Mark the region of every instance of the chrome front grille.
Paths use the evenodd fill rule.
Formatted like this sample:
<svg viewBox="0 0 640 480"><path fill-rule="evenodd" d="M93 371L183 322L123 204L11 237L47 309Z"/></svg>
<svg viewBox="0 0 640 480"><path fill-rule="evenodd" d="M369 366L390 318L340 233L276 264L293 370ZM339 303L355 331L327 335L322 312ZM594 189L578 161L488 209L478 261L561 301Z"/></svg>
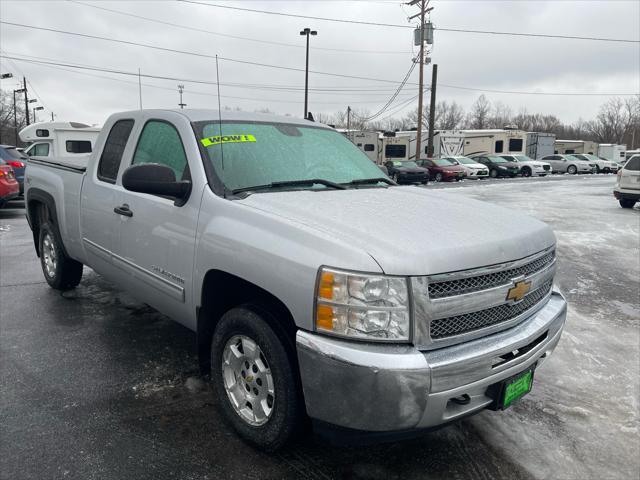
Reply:
<svg viewBox="0 0 640 480"><path fill-rule="evenodd" d="M522 259L495 265L462 271L411 278L413 296L415 327L414 341L417 347L428 350L463 342L491 334L514 326L533 315L550 298L556 267L555 247L551 247ZM519 296L524 288L524 298Z"/></svg>
<svg viewBox="0 0 640 480"><path fill-rule="evenodd" d="M431 338L438 339L463 334L511 320L521 315L534 306L550 292L552 285L552 281L548 281L540 287L526 295L520 303L512 304L505 304L479 311L450 317L433 320L430 327Z"/></svg>
<svg viewBox="0 0 640 480"><path fill-rule="evenodd" d="M454 280L430 282L428 287L429 297L433 299L459 295L487 289L502 285L509 284L513 278L530 275L542 270L554 261L555 257L555 251L553 250L544 255L526 264L510 269L482 275L468 277Z"/></svg>

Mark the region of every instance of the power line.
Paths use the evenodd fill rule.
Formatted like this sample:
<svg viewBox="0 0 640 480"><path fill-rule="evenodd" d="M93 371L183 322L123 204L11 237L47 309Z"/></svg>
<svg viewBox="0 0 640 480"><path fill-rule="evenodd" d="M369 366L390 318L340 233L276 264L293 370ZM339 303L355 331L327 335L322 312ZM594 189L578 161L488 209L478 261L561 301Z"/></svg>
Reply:
<svg viewBox="0 0 640 480"><path fill-rule="evenodd" d="M15 27L38 30L92 39L124 44L153 49L168 52L204 58L215 59L215 55L211 55L200 53L174 49L141 43L86 34L30 25L4 21L0 21L0 24L10 25ZM304 69L274 65L219 56L218 58L224 61L248 65L292 71L300 72L304 72ZM309 73L344 78L375 81L385 83L391 83L395 84L397 81L334 73L309 70Z"/></svg>
<svg viewBox="0 0 640 480"><path fill-rule="evenodd" d="M412 63L409 69L398 88L384 106L372 115L365 118L361 118L361 121L369 121L374 119L378 117L387 110L390 106L395 100L407 82L416 66L416 62L412 60Z"/></svg>
<svg viewBox="0 0 640 480"><path fill-rule="evenodd" d="M396 24L371 22L349 19L341 19L322 17L303 15L253 9L241 7L204 3L192 0L176 0L184 3L195 4L210 7L264 14L289 17L341 23L366 25L370 26L412 29L416 27L404 24ZM495 35L518 36L540 38L583 40L628 43L640 43L640 40L597 37L590 37L563 35L507 32L461 29L455 28L433 27L436 30L459 33L484 34Z"/></svg>
<svg viewBox="0 0 640 480"><path fill-rule="evenodd" d="M445 84L438 84L442 87L490 93L530 95L567 96L636 96L638 93L589 93L567 92L538 92L501 90L460 86ZM99 72L118 74L137 77L139 76L138 72L131 72L120 70L62 62L41 60L31 60L14 56L3 54L1 58L5 58L30 63L35 63L46 64ZM283 86L252 84L230 83L221 85L230 87L296 91L301 91L301 87L287 87ZM211 85L218 85L214 82L210 81L163 75L140 74L145 78L151 78L163 80L180 81L189 83ZM357 93L363 89L358 88L353 90L338 90L336 92L347 91L351 91ZM324 89L324 91L334 93L336 90Z"/></svg>
<svg viewBox="0 0 640 480"><path fill-rule="evenodd" d="M23 61L50 68L93 77L135 85L139 85L137 81L130 81L97 74L72 70L68 68L50 64L45 62L35 61L30 61L25 59L21 59L17 61ZM245 97L225 95L221 98L228 98L246 100L282 103L293 103L291 104L301 103L301 101L293 100L287 100L268 98ZM175 88L166 87L142 82L142 86L175 92ZM189 94L217 97L215 94L190 90ZM314 103L326 105L343 105L345 102L335 102L319 101ZM376 102L376 100L369 100L367 101L352 101L349 103L362 104L370 104ZM157 76L141 74L142 77L157 78ZM139 76L134 72L127 72L126 74L132 76ZM124 74L124 72L109 71L109 73L119 73ZM180 81L180 79L171 79L171 81ZM3 55L2 58L13 58ZM209 82L214 85L216 82ZM74 69L79 67L70 67Z"/></svg>
<svg viewBox="0 0 640 480"><path fill-rule="evenodd" d="M306 48L302 45L288 43L271 41L228 34L213 31L199 28L192 26L174 23L131 13L90 4L75 0L66 0L72 3L108 12L130 17L173 27L212 35L240 40L272 45L297 48ZM334 52L353 53L380 54L412 54L408 51L360 50L352 49L342 49L322 47L314 47L313 50L318 50Z"/></svg>

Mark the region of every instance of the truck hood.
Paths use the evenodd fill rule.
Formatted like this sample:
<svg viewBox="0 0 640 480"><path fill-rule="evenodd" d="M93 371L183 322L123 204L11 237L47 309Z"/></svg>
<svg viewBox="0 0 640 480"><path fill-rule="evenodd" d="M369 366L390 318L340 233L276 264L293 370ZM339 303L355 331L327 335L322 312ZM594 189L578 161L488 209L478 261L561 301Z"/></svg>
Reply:
<svg viewBox="0 0 640 480"><path fill-rule="evenodd" d="M372 256L385 273L395 275L424 275L464 270L519 259L538 252L555 244L554 234L546 224L524 215L516 209L508 209L442 191L432 192L417 186L363 189L277 192L251 195L245 199L238 201L250 207L277 215L306 226L360 248ZM349 268L349 265L330 265L339 268Z"/></svg>

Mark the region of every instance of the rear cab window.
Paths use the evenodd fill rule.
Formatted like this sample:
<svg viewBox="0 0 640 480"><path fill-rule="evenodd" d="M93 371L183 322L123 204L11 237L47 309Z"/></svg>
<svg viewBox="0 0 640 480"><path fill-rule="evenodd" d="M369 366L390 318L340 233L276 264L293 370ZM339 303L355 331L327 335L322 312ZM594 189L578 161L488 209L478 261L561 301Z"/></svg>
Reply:
<svg viewBox="0 0 640 480"><path fill-rule="evenodd" d="M109 183L115 184L123 154L132 129L134 125L134 119L119 120L112 126L104 146L97 169L97 176L99 180Z"/></svg>

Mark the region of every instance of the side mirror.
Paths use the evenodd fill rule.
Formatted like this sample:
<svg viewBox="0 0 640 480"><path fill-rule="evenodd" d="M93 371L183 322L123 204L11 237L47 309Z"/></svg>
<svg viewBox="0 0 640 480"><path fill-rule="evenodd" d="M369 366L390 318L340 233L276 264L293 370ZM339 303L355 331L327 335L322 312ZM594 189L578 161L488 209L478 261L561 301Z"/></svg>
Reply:
<svg viewBox="0 0 640 480"><path fill-rule="evenodd" d="M165 165L152 163L145 164L133 165L126 169L123 174L122 181L123 187L127 190L136 192L169 197L176 199L176 204L181 200L186 200L191 190L191 182L185 181L176 181L175 174L171 168Z"/></svg>

